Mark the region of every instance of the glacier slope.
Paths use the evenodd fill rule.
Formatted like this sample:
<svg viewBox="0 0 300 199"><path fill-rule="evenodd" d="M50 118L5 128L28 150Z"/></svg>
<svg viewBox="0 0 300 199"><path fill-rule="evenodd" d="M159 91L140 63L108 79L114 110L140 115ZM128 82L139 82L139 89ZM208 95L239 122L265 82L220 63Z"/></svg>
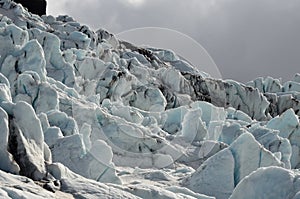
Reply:
<svg viewBox="0 0 300 199"><path fill-rule="evenodd" d="M285 178L278 190L277 198L299 198L298 170L300 163L299 114L300 86L299 74L291 81L284 83L270 77L253 80L245 85L232 80L215 79L205 76L170 50L151 48L143 48L118 39L112 34L103 29L94 31L79 23L69 16L37 16L30 13L20 5L8 0L0 0L0 133L1 137L0 156L0 196L4 198L62 198L254 198L271 198L274 184ZM262 188L267 192L256 192L256 188ZM267 184L262 176L268 176Z"/></svg>

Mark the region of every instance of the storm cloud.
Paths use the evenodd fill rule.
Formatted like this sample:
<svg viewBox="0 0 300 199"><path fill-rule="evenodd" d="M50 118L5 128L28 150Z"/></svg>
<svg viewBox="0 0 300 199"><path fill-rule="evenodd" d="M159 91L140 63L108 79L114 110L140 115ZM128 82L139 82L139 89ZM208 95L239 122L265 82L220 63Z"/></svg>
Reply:
<svg viewBox="0 0 300 199"><path fill-rule="evenodd" d="M296 0L205 0L86 0L64 0L58 1L52 0L48 0L48 14L56 15L61 14L67 14L72 16L77 20L95 29L102 27L114 33L118 33L129 29L145 27L160 27L172 29L188 35L193 38L203 46L209 53L217 65L223 77L245 82L260 76L272 76L277 78L281 77L285 80L291 79L296 72L300 72L299 68L300 64L300 1Z"/></svg>

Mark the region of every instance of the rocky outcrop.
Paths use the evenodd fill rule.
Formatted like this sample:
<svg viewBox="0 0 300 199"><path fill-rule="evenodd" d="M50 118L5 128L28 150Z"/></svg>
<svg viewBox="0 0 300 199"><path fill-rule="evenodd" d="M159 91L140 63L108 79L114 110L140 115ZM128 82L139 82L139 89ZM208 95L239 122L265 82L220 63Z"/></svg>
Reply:
<svg viewBox="0 0 300 199"><path fill-rule="evenodd" d="M28 9L28 11L34 14L40 15L41 16L46 14L46 10L47 4L46 0L13 0L14 2L22 4L22 6Z"/></svg>

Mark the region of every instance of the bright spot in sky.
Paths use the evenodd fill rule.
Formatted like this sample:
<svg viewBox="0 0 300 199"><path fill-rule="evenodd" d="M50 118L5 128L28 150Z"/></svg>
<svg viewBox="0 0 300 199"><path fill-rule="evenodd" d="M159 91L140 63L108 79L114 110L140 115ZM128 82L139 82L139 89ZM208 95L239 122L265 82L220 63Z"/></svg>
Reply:
<svg viewBox="0 0 300 199"><path fill-rule="evenodd" d="M128 3L134 6L138 6L142 5L145 1L146 0L127 0L127 4Z"/></svg>
<svg viewBox="0 0 300 199"><path fill-rule="evenodd" d="M134 4L140 4L144 2L144 0L128 0L129 3Z"/></svg>

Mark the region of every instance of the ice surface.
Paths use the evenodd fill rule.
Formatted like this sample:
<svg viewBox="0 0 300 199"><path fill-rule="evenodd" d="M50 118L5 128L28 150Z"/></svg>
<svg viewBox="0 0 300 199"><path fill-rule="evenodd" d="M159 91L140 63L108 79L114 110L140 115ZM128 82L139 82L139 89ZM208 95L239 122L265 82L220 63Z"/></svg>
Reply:
<svg viewBox="0 0 300 199"><path fill-rule="evenodd" d="M8 144L9 131L8 120L8 116L6 112L1 108L0 109L0 124L1 132L0 130L1 135L0 152L0 156L1 160L0 165L0 169L7 172L18 174L20 170L19 166L17 165L12 156L7 150Z"/></svg>
<svg viewBox="0 0 300 199"><path fill-rule="evenodd" d="M243 133L227 148L215 154L208 159L188 178L187 178L185 183L187 187L196 192L216 197L217 198L228 198L231 194L237 184L249 174L261 167L276 166L281 166L283 165L273 154L262 147L250 133Z"/></svg>
<svg viewBox="0 0 300 199"><path fill-rule="evenodd" d="M233 190L235 185L234 178L234 171L235 167L233 155L230 150L223 150L213 156L203 163L196 171L186 183L187 187L193 191L199 193L205 194L210 196L214 196L221 199L228 198L231 194Z"/></svg>
<svg viewBox="0 0 300 199"><path fill-rule="evenodd" d="M252 172L256 170L260 167L277 166L283 166L283 164L269 151L263 148L255 139L252 135L248 133L244 133L237 138L230 146L229 149L232 153L234 157L235 163L235 169L234 173L235 181L235 185Z"/></svg>
<svg viewBox="0 0 300 199"><path fill-rule="evenodd" d="M289 109L280 116L274 118L267 123L266 127L279 131L279 136L284 137L282 138L287 138L292 146L293 154L292 152L291 163L291 167L293 168L297 167L300 162L299 155L299 150L300 144L299 139L300 133L299 124L299 120L292 109Z"/></svg>
<svg viewBox="0 0 300 199"><path fill-rule="evenodd" d="M13 115L11 120L10 118L10 129L13 129L10 131L9 144L9 148L16 161L20 167L20 174L24 175L31 178L35 180L39 180L43 178L46 174L44 159L44 137L42 129L40 122L35 113L32 107L27 103L22 101L17 103L13 106Z"/></svg>
<svg viewBox="0 0 300 199"><path fill-rule="evenodd" d="M170 49L158 49L154 47L142 47L120 40L103 28L95 31L67 16L37 16L27 12L23 7L9 0L0 0L0 174L0 198L110 198L264 198L300 198L299 174L297 170L300 166L300 132L299 127L300 105L300 75L296 74L293 80L286 82L269 77L255 79L246 85L232 80L213 79L198 70Z"/></svg>
<svg viewBox="0 0 300 199"><path fill-rule="evenodd" d="M292 172L292 171L277 167L270 167L266 168L262 168L252 173L242 181L240 182L231 196L230 199L257 198L272 198L277 199L290 198L294 198L295 193L299 192L299 174Z"/></svg>
<svg viewBox="0 0 300 199"><path fill-rule="evenodd" d="M34 198L40 199L45 198L55 198L56 194L50 192L44 189L40 186L34 183L35 182L31 179L26 177L9 174L4 172L0 170L0 197L4 199L19 198L23 198L27 199ZM61 197L65 197L68 195L61 195ZM57 197L59 197L58 193L57 192Z"/></svg>
<svg viewBox="0 0 300 199"><path fill-rule="evenodd" d="M247 85L257 88L261 91L259 92L268 93L274 93L281 92L283 88L282 84L281 86L281 81L279 79L275 79L271 77L263 78L261 77L247 83Z"/></svg>
<svg viewBox="0 0 300 199"><path fill-rule="evenodd" d="M197 110L189 111L184 117L183 121L182 122L182 135L186 140L190 142L195 141L202 141L207 135L207 130L204 122L202 122L201 117L202 114L201 109L199 109Z"/></svg>

